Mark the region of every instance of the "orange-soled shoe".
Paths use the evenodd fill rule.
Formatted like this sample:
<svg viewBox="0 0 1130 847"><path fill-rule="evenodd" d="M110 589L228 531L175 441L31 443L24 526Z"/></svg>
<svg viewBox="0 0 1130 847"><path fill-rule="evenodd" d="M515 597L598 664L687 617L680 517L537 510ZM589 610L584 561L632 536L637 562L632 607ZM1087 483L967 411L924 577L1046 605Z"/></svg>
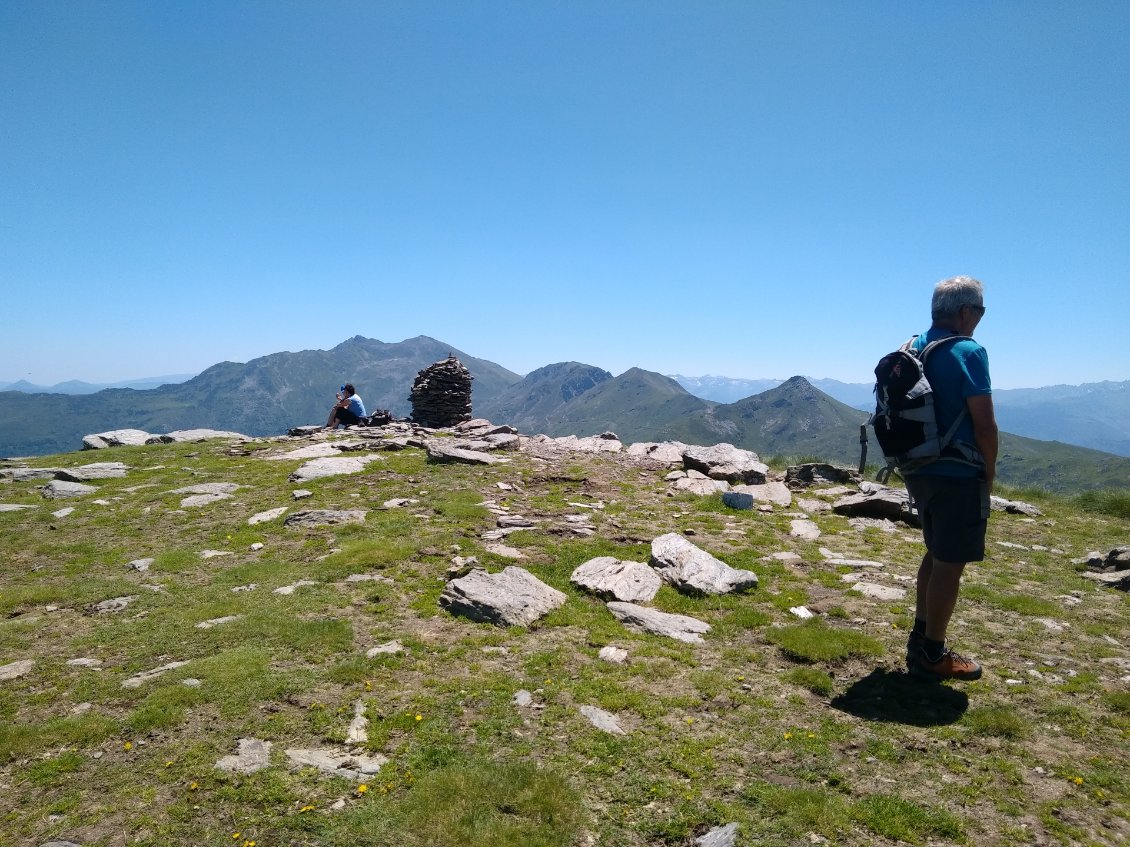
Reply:
<svg viewBox="0 0 1130 847"><path fill-rule="evenodd" d="M979 679L982 675L982 667L974 661L964 657L952 650L947 649L938 661L934 662L930 661L923 650L919 649L913 656L909 667L910 673L916 676L938 680L952 679L970 681Z"/></svg>

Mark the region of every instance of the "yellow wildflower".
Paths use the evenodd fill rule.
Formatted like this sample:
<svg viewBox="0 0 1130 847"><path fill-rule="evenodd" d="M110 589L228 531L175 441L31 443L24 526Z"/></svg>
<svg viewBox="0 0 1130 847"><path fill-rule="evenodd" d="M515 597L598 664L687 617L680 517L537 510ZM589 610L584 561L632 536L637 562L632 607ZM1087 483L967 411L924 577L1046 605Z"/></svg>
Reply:
<svg viewBox="0 0 1130 847"><path fill-rule="evenodd" d="M786 732L784 733L784 737L787 741L788 740L792 738L792 733L790 732Z"/></svg>
<svg viewBox="0 0 1130 847"><path fill-rule="evenodd" d="M126 741L123 745L124 750L128 751L132 749L133 746L131 741Z"/></svg>
<svg viewBox="0 0 1130 847"><path fill-rule="evenodd" d="M363 794L369 790L369 786L364 783L357 786L356 790L358 794Z"/></svg>
<svg viewBox="0 0 1130 847"><path fill-rule="evenodd" d="M192 781L189 786L189 790L193 790L194 791L198 789L198 784L196 781Z"/></svg>
<svg viewBox="0 0 1130 847"><path fill-rule="evenodd" d="M415 716L415 720L417 721L421 721L422 719L422 715L420 714L416 714Z"/></svg>

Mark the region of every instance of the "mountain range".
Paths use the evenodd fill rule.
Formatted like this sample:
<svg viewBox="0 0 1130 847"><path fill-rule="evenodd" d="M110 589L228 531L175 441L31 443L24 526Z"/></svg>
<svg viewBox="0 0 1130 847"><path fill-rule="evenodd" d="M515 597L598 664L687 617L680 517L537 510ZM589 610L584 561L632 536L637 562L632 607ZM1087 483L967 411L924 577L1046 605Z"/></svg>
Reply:
<svg viewBox="0 0 1130 847"><path fill-rule="evenodd" d="M615 377L606 370L578 362L553 363L522 376L424 335L393 344L358 336L329 349L276 353L243 363L222 362L181 384L166 384L150 390L107 389L88 395L30 394L17 391L0 391L0 455L43 454L77 449L84 434L126 427L158 432L195 428L233 430L255 436L277 434L295 425L323 423L340 382L354 381L369 410L382 408L401 418L410 415L409 390L418 371L454 353L472 373L474 415L510 424L527 433L591 435L613 430L624 442L673 440L699 444L728 442L764 455L829 460L854 466L859 460L859 431L868 414L834 398L803 377L795 376L773 387L727 404L697 397L672 378L635 367ZM1060 492L1100 487L1130 487L1130 459L1100 451L1004 433L998 477L1013 485L1036 485ZM873 463L882 459L877 445L871 440L868 453ZM1060 401L1071 404L1070 391Z"/></svg>
<svg viewBox="0 0 1130 847"><path fill-rule="evenodd" d="M88 394L111 388L129 388L141 390L153 389L166 384L178 384L192 378L195 374L174 374L154 377L147 377L110 383L90 383L79 380L70 380L49 386L37 385L24 380L8 383L0 383L0 391L17 391L27 393Z"/></svg>
<svg viewBox="0 0 1130 847"><path fill-rule="evenodd" d="M993 396L997 420L1002 429L1036 439L1057 441L1130 457L1130 381L1105 381L1074 386L1063 385L1020 389L994 389ZM729 403L776 387L785 381L780 379L745 379L710 376L696 377L673 375L674 379L690 393L701 398L723 403ZM814 387L837 400L859 410L872 410L874 403L871 383L846 383L835 380L806 378Z"/></svg>

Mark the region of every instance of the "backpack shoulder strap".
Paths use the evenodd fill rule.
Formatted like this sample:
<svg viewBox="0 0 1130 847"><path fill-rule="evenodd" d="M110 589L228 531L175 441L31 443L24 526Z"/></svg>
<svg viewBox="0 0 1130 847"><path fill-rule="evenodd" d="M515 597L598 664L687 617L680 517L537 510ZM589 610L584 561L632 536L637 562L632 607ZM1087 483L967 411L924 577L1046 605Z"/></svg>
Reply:
<svg viewBox="0 0 1130 847"><path fill-rule="evenodd" d="M971 336L951 335L931 342L924 347L917 355L924 365L928 355L940 346L949 343L964 340L972 340Z"/></svg>

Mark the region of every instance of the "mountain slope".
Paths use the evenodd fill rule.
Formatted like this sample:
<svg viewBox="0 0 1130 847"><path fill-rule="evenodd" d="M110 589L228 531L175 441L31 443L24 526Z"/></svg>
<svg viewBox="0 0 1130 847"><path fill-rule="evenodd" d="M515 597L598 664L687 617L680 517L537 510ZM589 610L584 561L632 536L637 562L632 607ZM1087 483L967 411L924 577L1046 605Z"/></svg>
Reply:
<svg viewBox="0 0 1130 847"><path fill-rule="evenodd" d="M475 411L476 415L515 426L522 432L550 432L561 418L563 409L571 400L612 378L610 373L602 369L576 362L564 362L545 366L530 373L523 379L477 405Z"/></svg>
<svg viewBox="0 0 1130 847"><path fill-rule="evenodd" d="M143 391L112 389L86 395L0 393L0 455L39 454L79 449L83 434L133 427L154 432L200 427L239 431L249 435L277 434L294 425L324 423L339 384L352 380L369 409L386 408L399 416L407 416L411 409L407 396L418 371L454 352L474 376L472 404L501 392L521 377L496 364L467 355L426 335L391 344L357 336L330 349L275 353L244 363L218 363L185 383Z"/></svg>

